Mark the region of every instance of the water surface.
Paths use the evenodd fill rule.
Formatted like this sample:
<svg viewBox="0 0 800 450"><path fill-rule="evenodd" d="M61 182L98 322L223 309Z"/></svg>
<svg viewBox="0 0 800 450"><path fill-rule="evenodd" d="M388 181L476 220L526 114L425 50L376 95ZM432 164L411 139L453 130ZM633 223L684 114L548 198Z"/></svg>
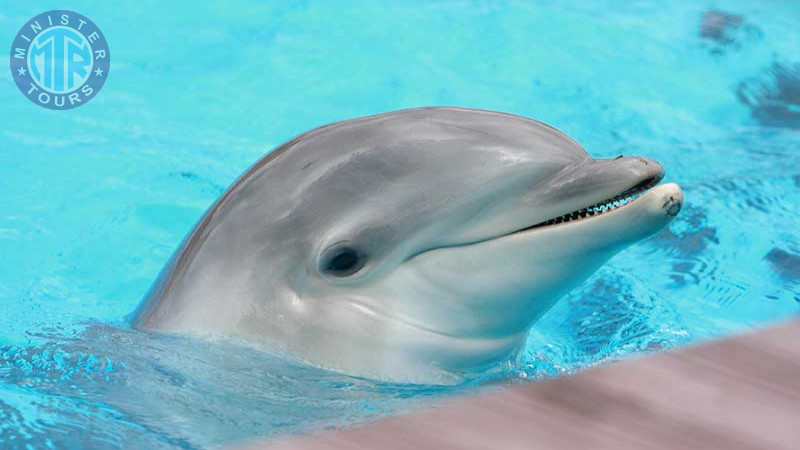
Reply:
<svg viewBox="0 0 800 450"><path fill-rule="evenodd" d="M48 111L22 97L6 71L0 101L0 446L200 448L253 437L350 424L426 403L489 381L555 376L615 358L689 344L794 316L800 308L800 33L800 3L773 0L764 2L497 2L493 1L371 2L355 7L341 1L297 1L255 6L237 0L206 8L187 2L71 3L69 7L91 18L105 33L114 56L110 77L98 98L73 111ZM623 252L555 307L534 329L519 362L466 387L444 388L389 385L326 372L228 342L202 342L135 332L124 322L180 240L227 185L267 151L302 131L332 121L421 105L453 105L500 110L544 120L576 138L595 156L644 155L660 161L686 194L685 210L664 232ZM29 17L64 4L11 2L0 11L0 34L8 42Z"/></svg>

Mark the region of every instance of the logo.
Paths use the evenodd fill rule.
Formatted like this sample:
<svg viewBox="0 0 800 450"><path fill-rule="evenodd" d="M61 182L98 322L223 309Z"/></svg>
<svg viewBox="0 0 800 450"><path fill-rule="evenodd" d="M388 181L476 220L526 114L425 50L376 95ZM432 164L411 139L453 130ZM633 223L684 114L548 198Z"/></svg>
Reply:
<svg viewBox="0 0 800 450"><path fill-rule="evenodd" d="M45 108L57 110L71 109L84 104L95 97L104 84L110 68L110 54L107 41L97 26L86 17L73 11L61 10L54 10L39 14L22 27L16 36L12 45L10 59L10 66L15 83L22 93L33 102Z"/></svg>

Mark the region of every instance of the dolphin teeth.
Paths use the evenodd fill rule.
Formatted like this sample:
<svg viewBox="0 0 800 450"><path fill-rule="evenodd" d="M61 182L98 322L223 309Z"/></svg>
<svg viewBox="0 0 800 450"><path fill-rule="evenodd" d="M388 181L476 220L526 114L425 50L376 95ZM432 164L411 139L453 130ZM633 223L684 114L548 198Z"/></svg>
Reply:
<svg viewBox="0 0 800 450"><path fill-rule="evenodd" d="M545 221L524 229L526 230L538 227L558 224L600 215L611 210L616 210L629 204L648 190L658 184L662 178L659 177L652 177L623 192L601 202L595 204Z"/></svg>

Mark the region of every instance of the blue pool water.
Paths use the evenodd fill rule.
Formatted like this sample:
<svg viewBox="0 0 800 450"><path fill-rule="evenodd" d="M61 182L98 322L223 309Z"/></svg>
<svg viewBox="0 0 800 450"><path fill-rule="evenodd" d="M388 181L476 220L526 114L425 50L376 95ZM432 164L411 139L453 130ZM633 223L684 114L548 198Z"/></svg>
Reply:
<svg viewBox="0 0 800 450"><path fill-rule="evenodd" d="M0 448L80 447L201 448L263 436L351 424L497 381L555 376L608 360L697 342L796 315L800 304L800 3L784 1L750 2L564 1L516 2L453 0L440 2L373 2L293 1L256 6L239 0L201 8L190 2L7 2L0 11L0 39L10 44L22 23L42 11L67 7L90 17L104 32L114 57L109 79L97 99L72 111L49 111L23 98L5 69L0 98ZM129 330L125 321L175 247L207 207L238 174L274 146L307 129L331 121L421 105L456 105L506 111L544 120L573 136L595 156L644 155L660 161L685 191L687 205L668 230L623 252L553 309L534 328L518 364L464 386L449 388L391 385L329 373L226 342L202 342Z"/></svg>

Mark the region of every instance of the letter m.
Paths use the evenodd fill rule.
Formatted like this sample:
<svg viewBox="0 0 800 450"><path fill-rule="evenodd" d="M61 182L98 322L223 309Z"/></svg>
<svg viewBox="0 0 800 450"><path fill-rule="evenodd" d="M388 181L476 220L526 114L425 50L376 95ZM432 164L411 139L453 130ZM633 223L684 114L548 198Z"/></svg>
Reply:
<svg viewBox="0 0 800 450"><path fill-rule="evenodd" d="M25 55L26 49L22 48L14 48L15 52L14 57L18 59L25 59Z"/></svg>

